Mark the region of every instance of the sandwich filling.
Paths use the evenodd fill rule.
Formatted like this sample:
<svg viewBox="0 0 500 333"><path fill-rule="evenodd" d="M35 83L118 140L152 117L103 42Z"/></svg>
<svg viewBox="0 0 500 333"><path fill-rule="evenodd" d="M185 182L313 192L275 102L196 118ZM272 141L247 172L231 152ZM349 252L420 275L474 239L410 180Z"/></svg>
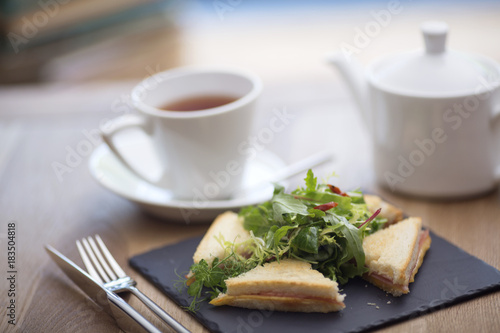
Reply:
<svg viewBox="0 0 500 333"><path fill-rule="evenodd" d="M269 300L288 301L307 300L324 303L327 303L340 306L342 308L346 307L342 300L335 298L327 298L315 297L304 295L291 295L275 293L262 293L260 294L249 294L234 296L229 295L225 294L220 294L218 298L214 299L210 304L219 305L224 305L219 303L223 298L254 299L264 301ZM223 302L224 304L228 304L227 302Z"/></svg>
<svg viewBox="0 0 500 333"><path fill-rule="evenodd" d="M255 294L259 296L274 297L284 297L300 299L306 299L317 300L330 303L343 304L343 302L339 300L333 298L317 297L306 295L294 294L296 295L291 295L283 293L275 292L261 292L263 293Z"/></svg>

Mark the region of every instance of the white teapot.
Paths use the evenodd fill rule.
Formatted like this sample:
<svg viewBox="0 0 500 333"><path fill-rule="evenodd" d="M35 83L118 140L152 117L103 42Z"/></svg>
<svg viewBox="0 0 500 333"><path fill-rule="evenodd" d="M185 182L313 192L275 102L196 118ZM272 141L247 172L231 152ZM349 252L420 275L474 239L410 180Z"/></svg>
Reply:
<svg viewBox="0 0 500 333"><path fill-rule="evenodd" d="M444 22L424 22L421 27L425 42L425 49L384 58L372 64L364 71L358 66L339 54L329 57L329 62L337 68L348 84L363 115L372 138L376 178L380 184L400 193L429 198L453 198L475 196L494 189L497 183L500 148L500 65L486 57L446 50L445 44L448 27Z"/></svg>

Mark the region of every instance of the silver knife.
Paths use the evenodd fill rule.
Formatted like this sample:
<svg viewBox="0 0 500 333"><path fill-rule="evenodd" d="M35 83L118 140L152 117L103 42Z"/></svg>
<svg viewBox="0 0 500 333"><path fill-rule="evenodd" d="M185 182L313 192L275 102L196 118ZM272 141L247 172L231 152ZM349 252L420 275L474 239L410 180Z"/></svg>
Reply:
<svg viewBox="0 0 500 333"><path fill-rule="evenodd" d="M101 306L108 314L115 318L120 328L127 332L140 332L161 333L161 331L157 328L126 302L116 294L104 288L84 271L73 262L48 244L45 248L49 255L68 277L97 304Z"/></svg>

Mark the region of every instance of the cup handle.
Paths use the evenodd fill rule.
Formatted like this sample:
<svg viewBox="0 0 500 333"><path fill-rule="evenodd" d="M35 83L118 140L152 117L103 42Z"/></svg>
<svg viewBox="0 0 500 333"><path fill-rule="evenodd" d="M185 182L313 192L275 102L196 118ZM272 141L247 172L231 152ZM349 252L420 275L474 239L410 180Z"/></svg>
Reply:
<svg viewBox="0 0 500 333"><path fill-rule="evenodd" d="M127 115L114 119L109 127L102 131L102 136L103 140L114 154L125 167L134 174L140 178L150 183L155 183L149 179L135 168L125 159L120 151L116 146L113 140L114 136L120 132L124 130L132 128L136 128L140 129L145 132L149 136L151 136L152 132L151 126L147 119L141 116L135 115Z"/></svg>

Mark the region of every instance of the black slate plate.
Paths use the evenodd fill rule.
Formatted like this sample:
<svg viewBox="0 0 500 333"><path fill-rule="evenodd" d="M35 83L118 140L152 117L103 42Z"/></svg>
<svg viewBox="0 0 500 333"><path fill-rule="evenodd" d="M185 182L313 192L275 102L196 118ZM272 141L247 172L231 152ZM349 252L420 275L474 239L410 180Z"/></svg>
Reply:
<svg viewBox="0 0 500 333"><path fill-rule="evenodd" d="M395 298L361 279L354 279L343 287L343 292L347 295L345 300L346 308L340 312L327 314L313 313L295 313L275 312L226 307L214 307L205 302L194 316L212 332L239 332L243 333L260 332L330 332L359 332L380 327L400 321L417 317L483 294L500 289L500 271L471 255L431 232L432 244L417 275L414 283L410 284L410 294ZM129 264L153 283L163 292L181 306L188 306L189 298L185 290L180 295L173 284L178 280L176 273L186 273L192 263L192 255L202 237L187 240L177 244L167 246L131 258Z"/></svg>

